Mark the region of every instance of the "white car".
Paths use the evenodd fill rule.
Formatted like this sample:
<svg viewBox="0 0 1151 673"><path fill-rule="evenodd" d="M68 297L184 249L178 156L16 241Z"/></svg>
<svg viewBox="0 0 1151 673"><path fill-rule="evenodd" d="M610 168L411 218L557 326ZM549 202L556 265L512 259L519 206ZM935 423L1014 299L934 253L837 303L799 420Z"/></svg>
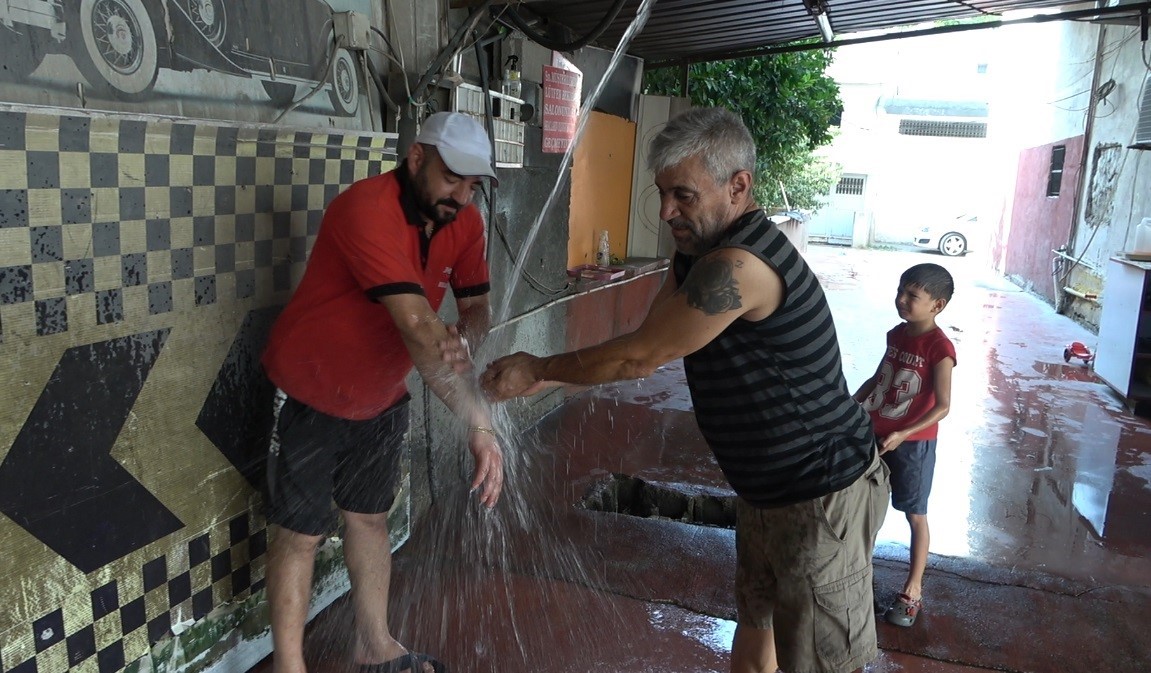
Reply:
<svg viewBox="0 0 1151 673"><path fill-rule="evenodd" d="M923 227L914 237L912 242L915 246L928 249L935 249L945 256L961 256L970 251L972 243L980 239L980 233L978 216L965 214L949 221L943 221Z"/></svg>

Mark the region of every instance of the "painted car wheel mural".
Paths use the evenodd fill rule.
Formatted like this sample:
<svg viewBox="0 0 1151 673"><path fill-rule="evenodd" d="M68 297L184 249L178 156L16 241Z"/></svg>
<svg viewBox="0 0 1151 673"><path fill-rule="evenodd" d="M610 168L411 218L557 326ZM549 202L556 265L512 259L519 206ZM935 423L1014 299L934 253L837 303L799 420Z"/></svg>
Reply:
<svg viewBox="0 0 1151 673"><path fill-rule="evenodd" d="M336 113L342 116L353 116L357 108L360 94L359 87L359 76L355 58L349 50L341 48L335 54L331 67L329 97Z"/></svg>
<svg viewBox="0 0 1151 673"><path fill-rule="evenodd" d="M59 52L69 55L82 75L90 96L126 101L146 100L156 86L160 70L203 71L259 81L275 107L289 106L302 91L310 91L323 81L336 116L355 116L362 92L357 54L342 48L332 54L332 6L324 0L133 0L22 0L36 11L19 15L0 0L0 81L22 83L42 65L45 54Z"/></svg>
<svg viewBox="0 0 1151 673"><path fill-rule="evenodd" d="M220 47L223 43L226 30L226 13L220 0L186 0L186 10L194 25L213 46Z"/></svg>
<svg viewBox="0 0 1151 673"><path fill-rule="evenodd" d="M79 7L69 28L70 34L74 30L80 39L73 43L73 55L77 66L88 82L101 93L120 98L138 97L151 89L159 72L158 47L155 28L141 0L80 0Z"/></svg>

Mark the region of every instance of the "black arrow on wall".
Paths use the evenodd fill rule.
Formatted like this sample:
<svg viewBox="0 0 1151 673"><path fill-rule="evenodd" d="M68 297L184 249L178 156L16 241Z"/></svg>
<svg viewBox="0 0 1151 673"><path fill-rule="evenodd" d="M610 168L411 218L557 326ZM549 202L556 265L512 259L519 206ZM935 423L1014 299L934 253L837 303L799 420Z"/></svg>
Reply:
<svg viewBox="0 0 1151 673"><path fill-rule="evenodd" d="M197 418L196 425L253 487L259 489L263 484L265 461L272 421L274 387L264 374L260 364L260 358L272 325L283 307L275 306L250 311L237 332Z"/></svg>
<svg viewBox="0 0 1151 673"><path fill-rule="evenodd" d="M182 522L109 454L170 332L164 329L68 349L60 360L0 467L0 511L82 571L89 573L184 526ZM149 455L162 456L164 447L153 447Z"/></svg>

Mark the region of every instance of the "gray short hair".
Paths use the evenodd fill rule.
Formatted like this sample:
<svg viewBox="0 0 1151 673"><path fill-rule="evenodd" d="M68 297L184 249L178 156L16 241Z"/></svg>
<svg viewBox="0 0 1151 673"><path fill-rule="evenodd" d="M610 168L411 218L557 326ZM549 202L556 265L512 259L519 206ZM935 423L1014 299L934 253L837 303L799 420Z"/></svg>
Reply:
<svg viewBox="0 0 1151 673"><path fill-rule="evenodd" d="M724 108L693 108L673 118L651 141L647 161L648 169L657 174L694 156L699 156L705 168L717 183L724 183L738 171L746 170L755 176L756 156L755 145L750 133L739 116Z"/></svg>

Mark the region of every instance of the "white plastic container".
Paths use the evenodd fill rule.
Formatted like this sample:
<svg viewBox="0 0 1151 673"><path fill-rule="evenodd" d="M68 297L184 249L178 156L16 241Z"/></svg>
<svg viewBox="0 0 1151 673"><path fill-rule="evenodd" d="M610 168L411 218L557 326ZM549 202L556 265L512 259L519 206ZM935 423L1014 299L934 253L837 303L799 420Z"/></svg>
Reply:
<svg viewBox="0 0 1151 673"><path fill-rule="evenodd" d="M611 263L611 258L609 237L607 229L600 232L598 244L595 260L598 266L609 266Z"/></svg>
<svg viewBox="0 0 1151 673"><path fill-rule="evenodd" d="M1144 217L1136 228L1136 233L1131 252L1140 255L1147 255L1151 256L1151 217Z"/></svg>
<svg viewBox="0 0 1151 673"><path fill-rule="evenodd" d="M518 68L518 56L510 55L505 64L504 77L502 83L501 91L504 95L519 99L522 93L522 87L521 74Z"/></svg>

